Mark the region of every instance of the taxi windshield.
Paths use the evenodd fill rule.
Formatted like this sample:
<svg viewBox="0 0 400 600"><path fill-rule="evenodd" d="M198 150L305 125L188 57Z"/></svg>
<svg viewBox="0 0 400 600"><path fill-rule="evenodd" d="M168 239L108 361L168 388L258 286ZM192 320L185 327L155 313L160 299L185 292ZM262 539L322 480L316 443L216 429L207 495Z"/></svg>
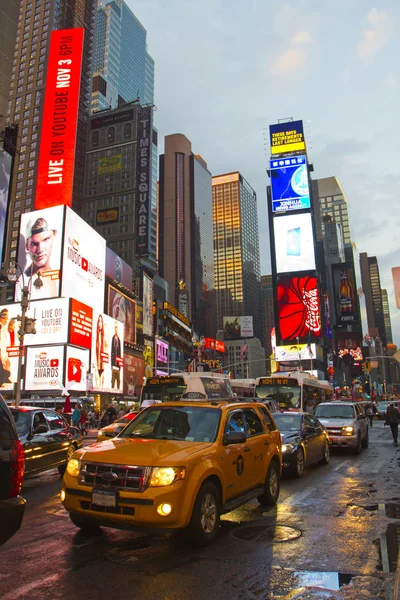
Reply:
<svg viewBox="0 0 400 600"><path fill-rule="evenodd" d="M220 423L220 410L208 408L187 406L177 407L161 407L159 405L143 410L121 433L119 437L139 439L158 440L173 440L191 442L206 442L211 443L215 441Z"/></svg>

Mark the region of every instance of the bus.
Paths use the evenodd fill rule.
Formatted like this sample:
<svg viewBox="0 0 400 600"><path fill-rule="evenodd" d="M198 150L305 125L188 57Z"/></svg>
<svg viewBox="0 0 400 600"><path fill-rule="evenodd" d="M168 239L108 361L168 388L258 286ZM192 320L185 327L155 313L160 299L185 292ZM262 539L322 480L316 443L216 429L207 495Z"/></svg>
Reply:
<svg viewBox="0 0 400 600"><path fill-rule="evenodd" d="M223 374L208 372L178 372L173 375L165 376L149 377L145 378L140 400L140 406L146 400L154 400L164 402L177 400L184 395L193 399L203 399L234 398L230 380L228 376Z"/></svg>
<svg viewBox="0 0 400 600"><path fill-rule="evenodd" d="M256 379L232 379L231 382L231 386L234 393L236 393L238 398L254 398L255 393Z"/></svg>
<svg viewBox="0 0 400 600"><path fill-rule="evenodd" d="M52 397L30 398L29 399L21 398L20 405L23 406L28 406L55 410L58 405L64 406L66 400L65 396L59 397ZM73 410L75 403L79 404L80 407L84 407L87 412L90 410L94 412L95 408L94 398L88 397L71 397L70 398L71 409ZM16 403L14 399L7 399L6 402L8 406L12 406Z"/></svg>
<svg viewBox="0 0 400 600"><path fill-rule="evenodd" d="M255 398L274 400L278 405L280 410L289 411L301 411L313 413L316 406L322 402L327 402L333 400L333 386L327 381L323 380L319 380L314 376L307 373L297 372L286 372L282 373L275 373L268 377L257 378L255 389Z"/></svg>

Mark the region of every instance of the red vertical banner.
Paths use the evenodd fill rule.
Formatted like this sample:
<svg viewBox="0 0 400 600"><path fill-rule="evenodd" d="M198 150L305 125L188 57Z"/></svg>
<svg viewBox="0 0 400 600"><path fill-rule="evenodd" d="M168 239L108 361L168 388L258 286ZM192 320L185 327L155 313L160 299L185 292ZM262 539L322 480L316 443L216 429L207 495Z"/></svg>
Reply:
<svg viewBox="0 0 400 600"><path fill-rule="evenodd" d="M72 205L72 199L74 168L82 61L84 33L84 28L74 28L52 31L47 74L45 98L42 125L35 203L35 209L41 209L56 205Z"/></svg>

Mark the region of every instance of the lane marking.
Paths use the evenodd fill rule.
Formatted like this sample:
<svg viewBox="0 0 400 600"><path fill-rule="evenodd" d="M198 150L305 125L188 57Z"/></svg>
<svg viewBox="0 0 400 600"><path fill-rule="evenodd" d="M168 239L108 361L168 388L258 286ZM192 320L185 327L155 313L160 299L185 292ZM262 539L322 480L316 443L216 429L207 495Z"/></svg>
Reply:
<svg viewBox="0 0 400 600"><path fill-rule="evenodd" d="M2 600L15 600L20 597L24 596L33 590L41 589L44 585L53 583L62 577L63 573L59 574L50 576L46 578L37 580L13 590L13 591L3 596L2 595Z"/></svg>

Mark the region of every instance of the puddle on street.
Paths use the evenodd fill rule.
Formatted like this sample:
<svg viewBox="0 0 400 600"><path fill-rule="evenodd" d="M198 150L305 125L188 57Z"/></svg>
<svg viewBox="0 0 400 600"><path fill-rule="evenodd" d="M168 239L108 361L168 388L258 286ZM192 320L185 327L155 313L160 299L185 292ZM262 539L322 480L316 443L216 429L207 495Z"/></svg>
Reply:
<svg viewBox="0 0 400 600"><path fill-rule="evenodd" d="M284 568L273 568L271 574L271 581L270 590L274 594L270 597L277 598L291 598L296 591L304 591L309 590L309 593L315 592L319 593L318 598L326 597L322 595L322 590L326 590L326 592L338 591L345 585L350 583L355 575L338 572L306 571L296 571L294 572Z"/></svg>
<svg viewBox="0 0 400 600"><path fill-rule="evenodd" d="M340 589L344 585L349 584L353 576L353 575L336 572L314 572L303 571L299 572L295 572L294 576L298 578L298 585L301 587L321 587L321 588L335 591Z"/></svg>

